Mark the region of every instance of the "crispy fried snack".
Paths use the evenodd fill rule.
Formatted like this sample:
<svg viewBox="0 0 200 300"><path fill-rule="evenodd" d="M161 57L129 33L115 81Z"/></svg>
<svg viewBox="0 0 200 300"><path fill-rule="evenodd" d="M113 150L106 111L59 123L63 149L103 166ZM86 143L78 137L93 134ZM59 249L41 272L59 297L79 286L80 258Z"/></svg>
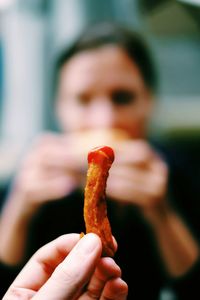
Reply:
<svg viewBox="0 0 200 300"><path fill-rule="evenodd" d="M85 188L84 211L84 217L86 228L86 233L92 232L97 234L101 239L103 247L102 256L108 256L113 257L116 250L113 241L112 234L110 224L107 215L107 207L105 194L107 178L108 178L109 170L114 160L114 153L111 147L104 146L102 147L94 148L88 155L88 168L86 184Z"/></svg>

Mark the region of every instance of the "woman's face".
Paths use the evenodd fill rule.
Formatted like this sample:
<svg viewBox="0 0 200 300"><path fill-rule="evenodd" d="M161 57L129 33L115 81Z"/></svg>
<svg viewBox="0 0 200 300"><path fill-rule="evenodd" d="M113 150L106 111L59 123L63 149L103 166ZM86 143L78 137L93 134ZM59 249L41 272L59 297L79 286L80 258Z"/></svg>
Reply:
<svg viewBox="0 0 200 300"><path fill-rule="evenodd" d="M118 129L123 129L134 138L144 138L146 131L146 127L147 121L151 112L152 100L149 90L145 84L138 68L121 48L114 46L105 46L100 48L79 53L70 59L61 69L58 89L57 108L58 117L60 122L61 128L65 132L75 132L90 129L109 129L113 128Z"/></svg>

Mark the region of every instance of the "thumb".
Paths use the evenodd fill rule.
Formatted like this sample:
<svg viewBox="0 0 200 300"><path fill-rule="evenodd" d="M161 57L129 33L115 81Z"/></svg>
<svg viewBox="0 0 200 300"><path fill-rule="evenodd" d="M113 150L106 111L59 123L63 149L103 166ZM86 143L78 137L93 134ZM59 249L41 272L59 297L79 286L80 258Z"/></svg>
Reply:
<svg viewBox="0 0 200 300"><path fill-rule="evenodd" d="M101 256L102 248L100 238L96 235L91 233L84 236L75 246L69 254L64 260L55 270L52 275L42 288L36 294L33 298L34 300L51 299L65 300L72 299L77 295L79 295L81 290L87 283L92 275Z"/></svg>

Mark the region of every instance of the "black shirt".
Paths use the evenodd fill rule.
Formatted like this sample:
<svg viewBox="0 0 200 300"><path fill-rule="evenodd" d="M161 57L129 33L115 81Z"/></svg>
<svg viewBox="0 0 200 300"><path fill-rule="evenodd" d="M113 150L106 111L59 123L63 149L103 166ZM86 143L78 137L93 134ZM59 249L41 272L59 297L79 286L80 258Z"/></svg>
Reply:
<svg viewBox="0 0 200 300"><path fill-rule="evenodd" d="M155 242L149 227L145 222L137 209L130 205L124 206L120 205L113 201L108 199L108 214L112 229L113 234L118 242L118 249L115 258L122 270L122 278L129 284L129 294L128 299L135 300L157 300L162 288L168 286L176 293L177 299L182 300L200 299L200 263L197 263L190 272L183 277L173 281L168 278L165 273L156 247ZM83 193L77 189L69 196L65 198L49 202L43 206L35 217L31 225L28 246L28 257L38 249L39 247L63 234L74 232L78 233L85 232L85 227L83 217ZM188 155L180 155L181 151L173 148L173 151L166 152L164 148L157 148L160 153L168 163L170 170L169 189L170 201L186 222L196 238L199 239L200 229L200 203L199 194L200 188L196 177L194 177L198 172L200 164L195 164L191 165L191 157ZM2 284L2 294L8 288L16 274L16 270L8 268L2 265L0 268L0 276ZM192 297L194 290L197 294L197 297Z"/></svg>

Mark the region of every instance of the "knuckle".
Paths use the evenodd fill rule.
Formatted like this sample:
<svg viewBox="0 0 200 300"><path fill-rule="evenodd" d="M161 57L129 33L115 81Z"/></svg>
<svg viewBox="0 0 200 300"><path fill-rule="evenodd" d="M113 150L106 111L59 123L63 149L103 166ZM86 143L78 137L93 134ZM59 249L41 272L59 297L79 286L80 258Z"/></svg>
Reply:
<svg viewBox="0 0 200 300"><path fill-rule="evenodd" d="M7 295L5 295L5 300L12 299L18 300L16 299L24 300L28 300L32 298L34 294L34 292L33 291L22 288L17 287L13 286L12 286L9 291Z"/></svg>
<svg viewBox="0 0 200 300"><path fill-rule="evenodd" d="M52 276L52 278L54 281L62 283L66 285L66 284L71 287L73 287L74 292L77 290L80 284L80 272L75 270L74 268L73 272L71 268L68 268L70 269L65 268L64 264L62 262L55 270Z"/></svg>
<svg viewBox="0 0 200 300"><path fill-rule="evenodd" d="M101 292L100 292L98 287L94 286L90 286L90 287L86 292L86 296L90 299L99 299Z"/></svg>
<svg viewBox="0 0 200 300"><path fill-rule="evenodd" d="M44 132L46 133L42 133L37 136L34 140L33 142L33 146L43 147L45 145L49 143L53 140L55 139L55 134L50 132Z"/></svg>

